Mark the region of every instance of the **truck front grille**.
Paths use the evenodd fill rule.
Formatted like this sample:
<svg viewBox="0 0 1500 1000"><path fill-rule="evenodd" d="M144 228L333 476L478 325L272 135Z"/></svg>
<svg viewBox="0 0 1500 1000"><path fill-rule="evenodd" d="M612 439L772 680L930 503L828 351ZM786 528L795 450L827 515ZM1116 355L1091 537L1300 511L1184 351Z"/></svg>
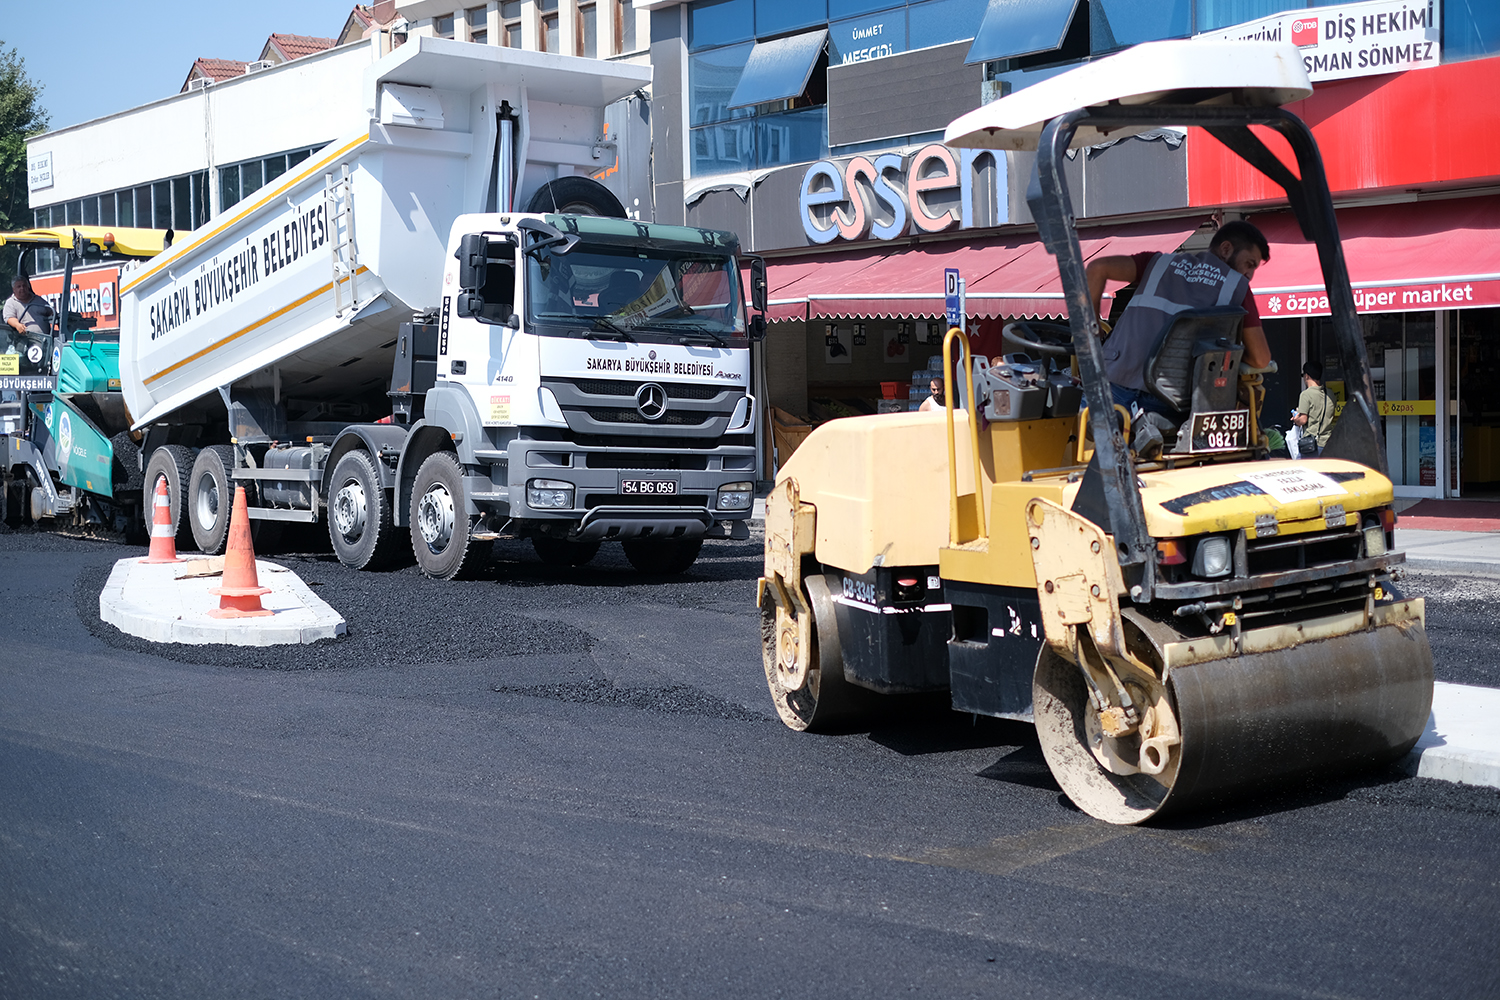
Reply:
<svg viewBox="0 0 1500 1000"><path fill-rule="evenodd" d="M625 381L591 379L593 380L577 380L572 383L580 392L592 395L633 397L642 383ZM661 383L669 398L704 400L713 399L725 392L732 391L734 387L709 385L666 383Z"/></svg>
<svg viewBox="0 0 1500 1000"><path fill-rule="evenodd" d="M661 470L703 471L707 469L707 455L657 454L647 453L589 452L586 457L586 467L594 469Z"/></svg>
<svg viewBox="0 0 1500 1000"><path fill-rule="evenodd" d="M710 411L676 411L670 410L654 421L647 421L640 413L633 409L606 409L590 408L585 411L592 420L601 423L649 424L653 426L699 426L714 419L718 415Z"/></svg>

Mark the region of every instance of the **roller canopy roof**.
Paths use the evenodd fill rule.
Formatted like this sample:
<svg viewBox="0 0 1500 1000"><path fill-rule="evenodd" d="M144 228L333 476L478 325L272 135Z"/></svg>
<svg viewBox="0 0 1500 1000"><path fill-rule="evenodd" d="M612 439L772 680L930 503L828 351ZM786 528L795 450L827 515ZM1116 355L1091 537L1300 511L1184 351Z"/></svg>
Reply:
<svg viewBox="0 0 1500 1000"><path fill-rule="evenodd" d="M1303 99L1313 92L1297 48L1290 44L1204 39L1147 42L1045 80L979 108L950 123L943 139L951 147L1034 151L1046 122L1075 109L1115 104L1136 106L1159 104L1191 105L1208 104L1275 106ZM1172 122L1164 121L1102 132L1084 122L1076 131L1071 147L1090 146Z"/></svg>
<svg viewBox="0 0 1500 1000"><path fill-rule="evenodd" d="M58 228L26 230L14 233L0 233L0 245L10 245L69 249L73 248L75 235L122 256L145 258L158 254L165 248L168 231L125 227L81 226L67 226Z"/></svg>

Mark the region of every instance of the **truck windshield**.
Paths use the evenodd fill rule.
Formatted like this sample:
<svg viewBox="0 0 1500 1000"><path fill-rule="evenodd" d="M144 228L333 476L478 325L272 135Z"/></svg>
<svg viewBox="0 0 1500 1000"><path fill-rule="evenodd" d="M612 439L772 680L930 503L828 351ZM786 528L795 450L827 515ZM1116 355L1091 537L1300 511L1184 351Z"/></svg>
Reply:
<svg viewBox="0 0 1500 1000"><path fill-rule="evenodd" d="M541 253L527 256L527 313L531 326L543 335L586 336L601 331L625 336L650 335L664 339L744 339L745 331L737 270L732 255L701 253L678 249L582 243L565 254Z"/></svg>

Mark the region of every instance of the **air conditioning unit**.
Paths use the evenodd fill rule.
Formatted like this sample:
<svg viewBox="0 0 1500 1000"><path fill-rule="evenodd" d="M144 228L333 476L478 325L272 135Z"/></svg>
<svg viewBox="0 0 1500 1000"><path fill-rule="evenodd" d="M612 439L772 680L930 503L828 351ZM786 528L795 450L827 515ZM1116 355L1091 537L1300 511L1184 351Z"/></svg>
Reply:
<svg viewBox="0 0 1500 1000"><path fill-rule="evenodd" d="M248 63L246 67L245 74L247 75L271 68L277 64L271 60L259 60Z"/></svg>
<svg viewBox="0 0 1500 1000"><path fill-rule="evenodd" d="M210 78L206 77L200 77L191 79L187 82L186 91L191 92L198 91L206 89L212 85L214 81Z"/></svg>

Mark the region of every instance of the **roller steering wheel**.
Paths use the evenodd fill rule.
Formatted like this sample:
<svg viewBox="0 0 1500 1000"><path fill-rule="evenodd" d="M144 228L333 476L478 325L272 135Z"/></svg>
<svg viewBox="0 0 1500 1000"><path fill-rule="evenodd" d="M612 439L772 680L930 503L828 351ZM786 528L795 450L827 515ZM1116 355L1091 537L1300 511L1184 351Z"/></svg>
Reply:
<svg viewBox="0 0 1500 1000"><path fill-rule="evenodd" d="M1074 353L1071 328L1063 323L1015 321L1004 326L1002 334L1005 341L1025 349L1026 354L1044 357L1071 357Z"/></svg>

